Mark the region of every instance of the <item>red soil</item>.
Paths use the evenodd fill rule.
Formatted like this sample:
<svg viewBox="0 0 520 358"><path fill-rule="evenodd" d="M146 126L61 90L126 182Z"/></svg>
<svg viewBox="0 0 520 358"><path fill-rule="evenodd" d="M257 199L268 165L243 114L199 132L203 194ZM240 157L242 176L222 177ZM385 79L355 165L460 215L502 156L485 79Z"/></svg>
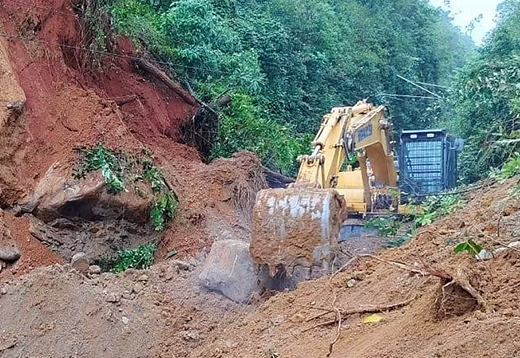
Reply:
<svg viewBox="0 0 520 358"><path fill-rule="evenodd" d="M13 36L0 41L8 51L10 63L27 98L23 112L12 128L8 146L0 145L0 164L12 172L11 180L6 180L4 193L12 194L8 206L24 200L53 163L58 162L70 164L74 156L73 148L103 142L107 147L127 151L138 151L145 147L151 149L160 165L165 168L166 177L180 198L180 220L166 233L165 250L176 249L191 256L211 243L213 235L206 230L207 219L217 215L228 226L239 226L226 185L240 177L235 169L240 160L231 162L230 170L218 171L218 165L208 167L203 164L196 149L179 143L182 139L181 127L196 114L197 107L189 104L158 80L136 71L129 56L138 56L129 39L118 39L112 50L117 56L105 56L102 69L85 66L85 52L80 48L86 44L81 25L67 0L4 0L0 13L0 32ZM23 256L29 256L33 262L21 264L17 271L24 272L26 267L55 262L41 244L42 257L37 259L35 246L27 246L27 231L20 229L27 223L22 219L12 219L13 233L21 248ZM135 94L136 99L119 106L114 99ZM220 176L211 179L212 172L219 172ZM0 190L4 188L0 179ZM247 173L244 164L242 170Z"/></svg>

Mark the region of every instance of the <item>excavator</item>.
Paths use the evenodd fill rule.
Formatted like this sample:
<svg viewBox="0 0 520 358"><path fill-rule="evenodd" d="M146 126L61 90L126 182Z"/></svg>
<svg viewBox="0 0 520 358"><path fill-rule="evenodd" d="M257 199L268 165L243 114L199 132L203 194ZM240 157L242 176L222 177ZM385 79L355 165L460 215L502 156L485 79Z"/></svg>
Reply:
<svg viewBox="0 0 520 358"><path fill-rule="evenodd" d="M287 188L262 190L258 193L253 211L253 220L250 250L254 262L258 265L268 267L271 277L282 271L290 275L298 275L305 279L317 277L330 272L338 252L338 239L341 228L349 218L360 218L377 213L396 213L399 209L399 190L397 186L397 175L393 152L393 125L386 117L385 106L376 106L364 100L351 107L337 107L324 117L319 130L312 144L312 154L298 157L300 166L296 181Z"/></svg>

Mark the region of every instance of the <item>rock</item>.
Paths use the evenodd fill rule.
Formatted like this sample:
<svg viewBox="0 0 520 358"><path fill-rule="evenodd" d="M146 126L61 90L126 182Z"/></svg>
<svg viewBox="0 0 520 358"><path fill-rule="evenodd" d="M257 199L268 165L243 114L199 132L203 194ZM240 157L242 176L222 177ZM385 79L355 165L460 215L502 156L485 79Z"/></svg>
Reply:
<svg viewBox="0 0 520 358"><path fill-rule="evenodd" d="M236 302L241 303L248 303L253 293L257 291L262 287L263 281L256 272L255 266L249 251L249 245L245 242L237 240L221 240L214 243L208 256L202 268L199 278L202 285L208 289L220 292L227 297Z"/></svg>
<svg viewBox="0 0 520 358"><path fill-rule="evenodd" d="M106 301L112 303L116 303L120 301L120 296L114 293L109 293L106 297Z"/></svg>
<svg viewBox="0 0 520 358"><path fill-rule="evenodd" d="M95 275L100 274L102 270L100 266L96 265L90 265L88 271L89 273Z"/></svg>
<svg viewBox="0 0 520 358"><path fill-rule="evenodd" d="M136 297L133 295L132 294L132 290L125 290L122 295L122 298L128 300L132 300Z"/></svg>
<svg viewBox="0 0 520 358"><path fill-rule="evenodd" d="M12 247L0 247L0 260L7 262L13 262L19 259L21 255L18 249L15 245L9 245Z"/></svg>
<svg viewBox="0 0 520 358"><path fill-rule="evenodd" d="M128 317L124 316L121 318L123 324L127 325L129 323L130 319Z"/></svg>
<svg viewBox="0 0 520 358"><path fill-rule="evenodd" d="M20 205L23 213L32 213L39 219L47 223L62 217L80 217L87 220L97 219L101 218L105 220L124 218L128 221L142 224L149 220L149 212L150 198L142 198L124 190L119 196L108 193L102 175L99 171L88 173L85 178L78 180L71 177L69 166L56 161L48 170L37 186L32 197Z"/></svg>
<svg viewBox="0 0 520 358"><path fill-rule="evenodd" d="M347 286L347 287L351 288L355 286L356 282L356 280L355 279L352 279L348 280L346 284Z"/></svg>
<svg viewBox="0 0 520 358"><path fill-rule="evenodd" d="M143 287L143 285L138 283L137 283L133 285L132 290L133 292L137 294L142 291Z"/></svg>
<svg viewBox="0 0 520 358"><path fill-rule="evenodd" d="M72 267L83 274L87 274L89 272L90 264L89 260L86 254L82 252L78 252L80 253L77 253L72 257L71 264Z"/></svg>
<svg viewBox="0 0 520 358"><path fill-rule="evenodd" d="M137 281L144 282L148 281L148 276L145 274L140 275L137 279Z"/></svg>
<svg viewBox="0 0 520 358"><path fill-rule="evenodd" d="M198 341L200 338L200 336L198 332L194 331L184 331L182 335L184 340L189 341Z"/></svg>
<svg viewBox="0 0 520 358"><path fill-rule="evenodd" d="M179 260L171 260L170 263L173 266L171 267L176 267L180 269L180 270L191 271L192 269L192 265L191 265L187 262Z"/></svg>
<svg viewBox="0 0 520 358"><path fill-rule="evenodd" d="M306 319L306 317L302 314L298 313L294 315L290 318L290 320L291 322L296 323L301 323L305 321Z"/></svg>
<svg viewBox="0 0 520 358"><path fill-rule="evenodd" d="M478 260L489 260L493 258L493 254L487 250L483 249L482 249L479 254L478 254L474 257Z"/></svg>
<svg viewBox="0 0 520 358"><path fill-rule="evenodd" d="M487 317L486 313L483 312L479 310L474 312L474 316L477 320L481 321L487 319Z"/></svg>
<svg viewBox="0 0 520 358"><path fill-rule="evenodd" d="M512 242L507 245L509 249L510 248L520 248L520 241L515 241L513 242Z"/></svg>
<svg viewBox="0 0 520 358"><path fill-rule="evenodd" d="M277 326L285 322L286 320L287 319L283 316L280 315L275 317L270 321L276 326Z"/></svg>
<svg viewBox="0 0 520 358"><path fill-rule="evenodd" d="M366 272L362 271L357 271L352 274L352 278L358 281L362 281L366 279Z"/></svg>
<svg viewBox="0 0 520 358"><path fill-rule="evenodd" d="M3 285L0 289L0 294L4 295L7 294L8 291L6 287L4 286Z"/></svg>

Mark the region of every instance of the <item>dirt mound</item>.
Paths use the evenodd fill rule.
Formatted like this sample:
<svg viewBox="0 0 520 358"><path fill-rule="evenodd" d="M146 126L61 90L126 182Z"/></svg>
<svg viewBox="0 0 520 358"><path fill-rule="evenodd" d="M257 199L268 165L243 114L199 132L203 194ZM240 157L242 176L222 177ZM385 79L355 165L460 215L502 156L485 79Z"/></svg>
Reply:
<svg viewBox="0 0 520 358"><path fill-rule="evenodd" d="M257 191L265 187L265 180L262 173L262 166L260 160L251 152L240 152L228 159L217 159L209 165L191 162L178 163L171 158L172 154L163 153L166 161L161 164L168 178L172 178L171 184L175 191L181 199L178 217L175 221L174 226L167 234L160 250L161 255L171 250L176 249L193 255L203 250L208 252L212 242L216 240L232 239L249 240L250 235L251 213Z"/></svg>
<svg viewBox="0 0 520 358"><path fill-rule="evenodd" d="M131 357L186 356L191 349L206 339L206 334L246 309L224 300L214 294L202 292L192 282L193 272L181 271L165 263L148 272L131 270L117 276L110 274L94 275L88 279L66 266L55 266L47 268L40 268L13 282L0 284L0 314L2 318L2 329L0 333L0 356L5 357L81 357L112 357L127 356Z"/></svg>
<svg viewBox="0 0 520 358"><path fill-rule="evenodd" d="M467 194L468 203L464 208L424 229L409 243L403 247L386 251L376 257L368 256L358 258L349 271L314 281L301 283L295 291L278 294L233 325L215 333L215 340L222 342L231 337L242 337L236 347L202 346L192 353L191 357L210 356L216 349L220 349L218 357L255 356L310 357L327 357L331 342L336 340L331 357L510 357L518 354L520 349L514 342L519 339L520 313L517 297L520 292L520 269L518 265L520 253L515 246L520 200L512 191L517 179L504 183L484 183L486 188ZM494 258L487 261L478 261L467 253L453 254L454 244L472 238L486 249L495 252ZM480 302L459 285L438 277L439 272L448 274L457 282L466 284L475 289L473 293L482 298ZM343 312L341 335L337 338L336 308ZM376 323L363 323L363 318L375 312L383 319ZM501 235L497 235L497 224Z"/></svg>
<svg viewBox="0 0 520 358"><path fill-rule="evenodd" d="M192 266L166 261L147 271L130 271L119 275L105 274L88 278L60 266L36 270L28 275L0 286L0 313L3 318L0 349L3 356L67 356L81 351L85 356L113 356L127 353L133 356L155 357L326 357L333 341L332 357L514 357L520 353L517 345L520 329L519 285L518 249L502 249L514 241L518 199L510 194L515 181L503 184L494 184L469 195L470 201L466 207L422 230L411 242L400 248L388 250L377 256L360 257L349 269L334 276L301 283L295 291L278 293L266 301L259 297L251 306L238 305L217 294L205 291L194 283L199 272L178 270ZM453 246L459 234L462 239L470 236L487 249L496 252L494 259L480 262L465 253L454 255ZM484 301L479 302L465 290L438 277L435 271L448 273L460 283L464 276ZM500 236L479 236L477 231L501 218ZM380 322L363 323L363 319L375 312ZM341 313L341 333L338 337L337 310ZM456 223L457 229L445 229Z"/></svg>

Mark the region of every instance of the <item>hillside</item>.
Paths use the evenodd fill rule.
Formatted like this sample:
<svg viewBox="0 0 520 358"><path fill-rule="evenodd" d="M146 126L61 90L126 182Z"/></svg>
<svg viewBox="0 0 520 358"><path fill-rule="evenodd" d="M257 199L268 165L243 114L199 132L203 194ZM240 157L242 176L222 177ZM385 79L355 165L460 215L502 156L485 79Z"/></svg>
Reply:
<svg viewBox="0 0 520 358"><path fill-rule="evenodd" d="M251 213L257 191L266 187L265 166L290 173L318 123L320 115L334 105L372 96L396 109L397 124L401 127L427 125L442 115L444 108L425 98L398 106L402 98L379 95L385 92L410 93L409 83L395 77L396 73L424 83L448 85L450 76L465 63L473 48L446 15L420 0L378 1L193 1L136 1L2 0L0 4L0 357L215 357L219 358L380 357L485 357L510 358L520 355L519 256L518 224L520 216L518 155L477 185L456 189L462 200L455 211L417 230L403 243L378 235L371 238L379 253L368 254L342 253L348 264L332 274L299 283L294 290L263 290L248 296L247 304L240 304L204 287L202 275L212 243L232 239L247 247L251 234ZM231 255L231 275L245 263ZM484 249L485 259L478 259L468 244ZM508 30L492 38L515 41ZM214 74L235 69L234 76ZM504 54L490 44L486 51ZM341 38L342 30L354 32Z"/></svg>

